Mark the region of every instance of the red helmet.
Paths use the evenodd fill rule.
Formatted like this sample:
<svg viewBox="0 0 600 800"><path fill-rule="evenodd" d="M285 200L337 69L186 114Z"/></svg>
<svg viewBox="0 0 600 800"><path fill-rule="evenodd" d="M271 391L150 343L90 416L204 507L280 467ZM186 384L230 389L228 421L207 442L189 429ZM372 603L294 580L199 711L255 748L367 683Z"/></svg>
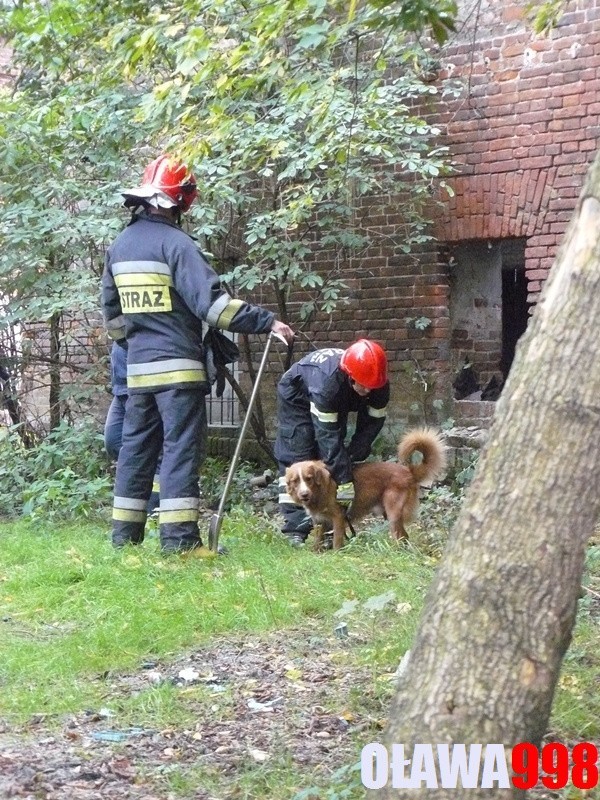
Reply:
<svg viewBox="0 0 600 800"><path fill-rule="evenodd" d="M360 339L345 350L340 361L340 368L355 382L370 389L382 388L387 382L387 360L386 355L382 347L374 341L366 339Z"/></svg>
<svg viewBox="0 0 600 800"><path fill-rule="evenodd" d="M197 196L197 191L195 178L187 166L168 155L161 155L149 164L145 169L140 187L122 192L126 199L126 206L129 198L146 200L155 196L159 193L163 194L161 206L165 204L164 194L167 200L184 212L188 210Z"/></svg>

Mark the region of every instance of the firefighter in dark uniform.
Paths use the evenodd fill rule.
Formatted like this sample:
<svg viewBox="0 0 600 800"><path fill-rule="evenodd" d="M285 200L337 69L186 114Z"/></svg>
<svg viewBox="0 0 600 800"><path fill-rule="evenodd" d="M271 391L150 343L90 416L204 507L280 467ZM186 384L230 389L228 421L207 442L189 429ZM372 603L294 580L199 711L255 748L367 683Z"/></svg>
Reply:
<svg viewBox="0 0 600 800"><path fill-rule="evenodd" d="M104 446L109 457L116 463L122 443L122 435L126 404L128 394L127 383L127 340L113 341L110 355L111 375L111 389L113 397L106 416L104 431ZM159 500L159 464L153 480L152 493L147 506L147 514L152 515L157 511Z"/></svg>
<svg viewBox="0 0 600 800"><path fill-rule="evenodd" d="M387 371L387 358L381 346L372 340L361 339L346 349L328 348L318 350L304 357L284 374L278 383L278 430L275 451L279 466L279 507L284 519L283 532L294 546L302 546L311 530L312 523L302 507L295 505L287 494L284 477L285 469L292 464L304 460L320 459L324 461L338 485L338 501L349 502L353 499L352 464L366 459L370 453L372 444L384 425L390 393ZM349 412L357 412L354 432L347 447L345 443Z"/></svg>
<svg viewBox="0 0 600 800"><path fill-rule="evenodd" d="M119 342L113 342L110 355L112 400L106 416L104 431L104 443L107 454L113 461L117 460L121 446L123 421L125 413L125 406L128 393L127 386L127 354L126 339Z"/></svg>
<svg viewBox="0 0 600 800"><path fill-rule="evenodd" d="M108 334L117 341L126 338L128 347L127 378L128 395L115 481L112 540L114 547L143 542L147 505L161 448L159 529L162 552L189 552L202 556L212 554L202 543L198 530L199 468L206 427L205 396L209 389L204 360L201 320L216 328L241 333L279 333L290 343L294 332L267 310L230 297L192 239L180 227L181 213L188 210L198 194L194 177L185 165L164 154L146 166L141 187L124 191L125 205L133 210L131 221L108 249L102 281L102 306Z"/></svg>

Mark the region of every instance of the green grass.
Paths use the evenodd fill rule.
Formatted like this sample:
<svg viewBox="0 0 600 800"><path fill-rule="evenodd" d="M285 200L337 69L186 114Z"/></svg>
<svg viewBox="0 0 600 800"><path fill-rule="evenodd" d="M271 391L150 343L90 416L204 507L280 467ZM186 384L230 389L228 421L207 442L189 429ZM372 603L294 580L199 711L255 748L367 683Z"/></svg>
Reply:
<svg viewBox="0 0 600 800"><path fill-rule="evenodd" d="M588 548L582 593L579 603L577 620L571 645L564 658L558 686L554 699L551 727L565 740L577 741L588 740L600 742L600 547L594 538Z"/></svg>
<svg viewBox="0 0 600 800"><path fill-rule="evenodd" d="M354 734L355 757L338 764L342 771L336 780L331 768L307 772L293 762L284 746L273 748L268 765L247 761L227 780L214 765L176 762L160 773L161 788L175 798L191 798L199 785L218 794L227 786L236 785L226 797L289 800L314 785L318 798L363 797L356 774L350 771L365 741L381 736L398 662L411 645L421 608L436 562L429 554L439 552L450 511L447 497L437 498L440 519L425 532L415 525L408 548L391 545L384 523L376 525L369 536L356 538L340 553L315 554L310 550L291 550L269 519L237 508L224 521L222 539L231 548L229 556L207 561L160 556L156 531L150 531L144 546L115 552L110 545L109 521L43 525L20 521L0 523L0 719L17 726L40 714L48 727L63 724L66 715L104 708L113 713L117 728L193 730L198 720L234 725L242 685L225 687L217 697L208 685L195 685L184 691L170 682L136 685L135 691L123 690L123 681L142 673L149 662L175 663L186 653L236 637L258 637L269 648L269 637L283 631L292 645L310 638L332 641L340 610L354 600L353 610L345 613L350 639L326 651L335 674L356 676L356 681L336 693L335 678L319 700L324 714L339 715L341 711L366 721L365 740ZM600 738L600 548L589 548L584 592L573 642L566 656L554 704L551 725L552 738L573 742Z"/></svg>
<svg viewBox="0 0 600 800"><path fill-rule="evenodd" d="M33 714L63 714L100 703L104 688L98 678L107 673L137 670L144 661L174 657L180 652L221 635L293 628L309 623L331 629L337 621L333 615L347 599L363 600L392 589L398 601L418 611L431 575L431 565L416 552L398 550L377 539L377 546L357 545L340 553L317 556L312 551L292 551L264 520L240 512L227 519L223 534L230 545L231 555L207 562L160 556L155 535L148 538L142 547L113 552L106 524L72 524L47 528L19 523L0 524L0 715L19 721ZM394 664L408 646L415 627L414 613L401 618L399 634L390 645L388 629L379 628L377 615L367 615L359 627L367 626L369 638L359 657L374 666L382 660Z"/></svg>

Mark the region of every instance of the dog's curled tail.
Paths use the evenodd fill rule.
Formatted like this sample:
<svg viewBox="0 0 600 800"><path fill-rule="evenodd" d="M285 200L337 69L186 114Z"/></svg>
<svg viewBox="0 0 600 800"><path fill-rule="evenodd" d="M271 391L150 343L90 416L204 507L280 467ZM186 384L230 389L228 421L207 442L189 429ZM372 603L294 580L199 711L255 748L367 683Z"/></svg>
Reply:
<svg viewBox="0 0 600 800"><path fill-rule="evenodd" d="M442 473L446 466L446 448L439 433L431 428L422 428L408 431L401 440L398 446L398 457L401 463L405 464L411 471L416 482L430 481ZM421 453L422 459L418 462L413 462L413 455L417 452Z"/></svg>

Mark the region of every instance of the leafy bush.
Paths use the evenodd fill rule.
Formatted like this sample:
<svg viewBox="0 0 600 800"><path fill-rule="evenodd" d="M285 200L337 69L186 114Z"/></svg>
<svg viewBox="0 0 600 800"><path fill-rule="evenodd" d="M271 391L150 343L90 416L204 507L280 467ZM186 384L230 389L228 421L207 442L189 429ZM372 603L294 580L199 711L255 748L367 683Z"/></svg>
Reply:
<svg viewBox="0 0 600 800"><path fill-rule="evenodd" d="M112 502L113 468L105 454L102 437L97 429L97 424L90 420L76 426L63 422L34 447L30 449L24 447L16 427L0 429L0 516L7 517L25 516L33 519L64 518L76 516L90 517ZM201 498L205 506L216 509L223 491L229 463L223 459L207 458L203 466L201 474ZM228 497L227 509L248 503L251 495L249 481L255 471L252 465L241 462L237 467Z"/></svg>
<svg viewBox="0 0 600 800"><path fill-rule="evenodd" d="M212 457L207 457L201 468L200 479L200 487L201 499L206 507L214 509L218 507L225 485L230 463L224 459ZM247 503L249 498L249 480L257 470L247 462L238 462L229 491L226 508L229 508Z"/></svg>
<svg viewBox="0 0 600 800"><path fill-rule="evenodd" d="M294 796L293 800L349 800L353 798L363 797L364 793L360 772L361 768L361 761L350 765L344 765L333 773L330 778L329 784L325 789L323 788L314 786L301 791Z"/></svg>
<svg viewBox="0 0 600 800"><path fill-rule="evenodd" d="M15 428L5 429L5 435L0 439L0 505L5 516L23 515L34 519L76 516L91 516L110 500L112 485L109 462L104 452L102 438L98 432L96 424L89 421L75 427L64 422L34 447L26 450Z"/></svg>
<svg viewBox="0 0 600 800"><path fill-rule="evenodd" d="M460 468L456 471L453 477L453 484L457 487L465 487L469 485L474 476L480 453L477 449L473 451L464 462Z"/></svg>
<svg viewBox="0 0 600 800"><path fill-rule="evenodd" d="M432 488L421 498L418 516L414 524L413 533L409 535L412 542L425 552L436 559L440 557L445 547L449 535L457 519L463 500L463 489L459 486L454 488L443 485Z"/></svg>

